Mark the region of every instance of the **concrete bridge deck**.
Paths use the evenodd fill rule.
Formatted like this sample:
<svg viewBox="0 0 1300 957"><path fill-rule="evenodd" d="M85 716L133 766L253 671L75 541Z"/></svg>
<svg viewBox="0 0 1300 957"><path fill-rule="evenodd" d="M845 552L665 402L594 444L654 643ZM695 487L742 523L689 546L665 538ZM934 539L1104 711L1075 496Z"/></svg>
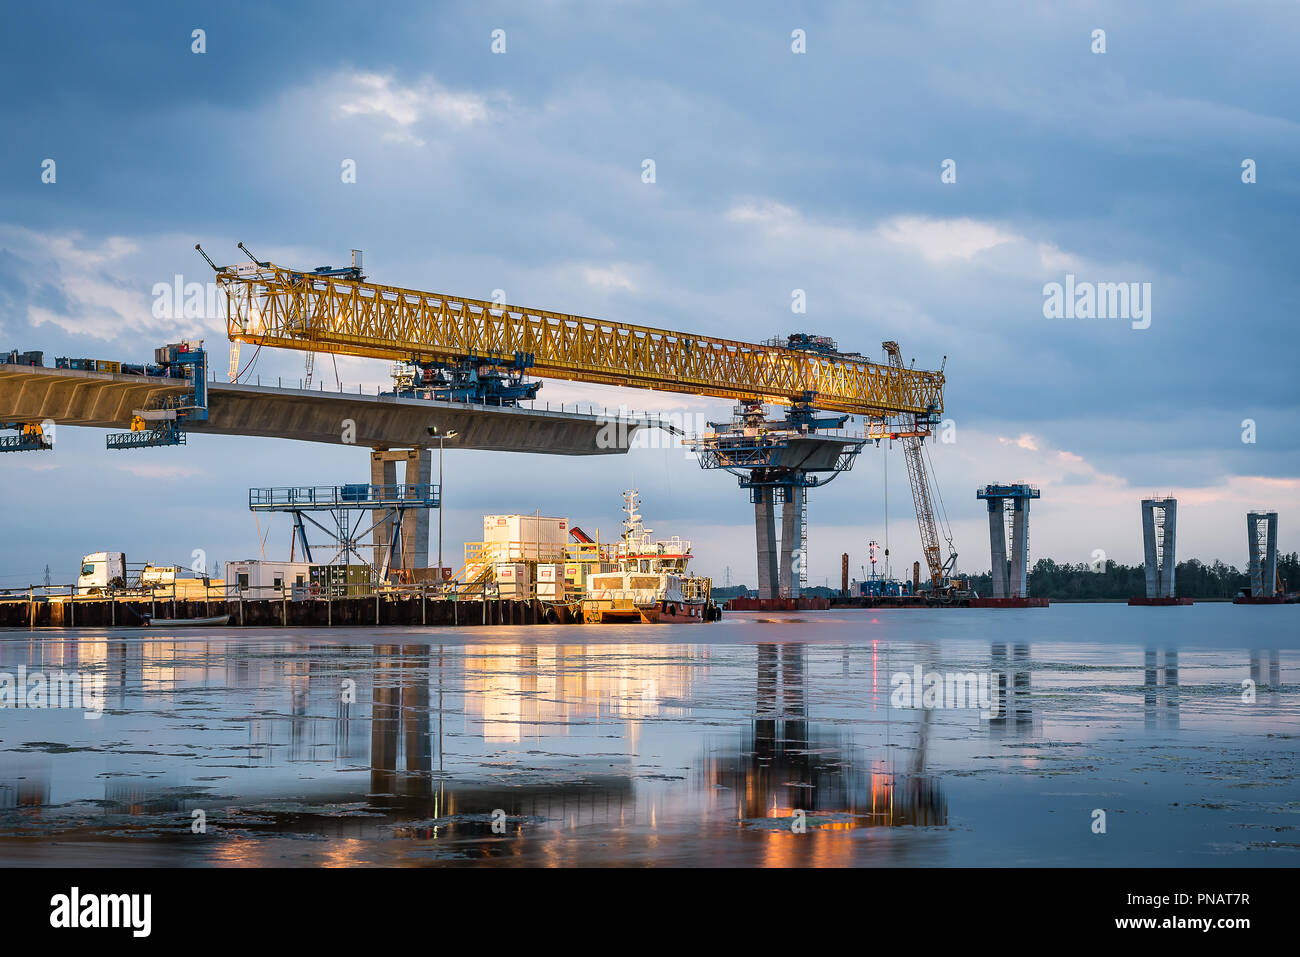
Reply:
<svg viewBox="0 0 1300 957"><path fill-rule="evenodd" d="M612 431L619 441L606 448L597 440L608 419L600 415L471 404L209 381L209 419L187 425L188 432L268 437L386 449L431 445L428 429L457 430L456 448L572 455L623 454L637 429L652 423L637 418ZM181 380L130 375L0 364L0 423L53 421L58 425L128 430L134 410L155 407L158 400L188 391ZM344 443L346 420L354 423L354 442Z"/></svg>

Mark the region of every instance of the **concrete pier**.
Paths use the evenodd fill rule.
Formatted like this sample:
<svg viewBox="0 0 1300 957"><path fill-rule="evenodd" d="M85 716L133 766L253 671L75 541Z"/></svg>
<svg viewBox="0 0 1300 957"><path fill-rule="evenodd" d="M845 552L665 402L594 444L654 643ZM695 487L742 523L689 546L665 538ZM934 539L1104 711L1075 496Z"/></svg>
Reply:
<svg viewBox="0 0 1300 957"><path fill-rule="evenodd" d="M400 530L396 528L397 520L392 509L376 509L372 511L372 520L375 524L372 533L375 567L382 567L387 550L395 534L400 533L400 548L395 556L394 568L428 568L430 518L428 509L414 508L406 510L402 517ZM431 484L432 455L430 450L418 447L413 449L375 450L371 452L371 484L389 487L406 484L408 494L415 498L418 491L415 486ZM404 471L400 479L396 470L400 462Z"/></svg>
<svg viewBox="0 0 1300 957"><path fill-rule="evenodd" d="M782 511L782 527L780 547L780 574L779 578L780 596L796 599L801 595L800 573L796 563L804 561L802 535L802 513L805 491L804 487L796 485L787 489Z"/></svg>
<svg viewBox="0 0 1300 957"><path fill-rule="evenodd" d="M769 599L778 597L779 593L778 570L776 552L776 538L774 498L776 491L771 488L756 488L754 492L755 524L756 530L758 583L759 597Z"/></svg>
<svg viewBox="0 0 1300 957"><path fill-rule="evenodd" d="M1278 513L1274 511L1252 511L1247 513L1247 538L1251 597L1273 597L1277 587L1277 553Z"/></svg>
<svg viewBox="0 0 1300 957"><path fill-rule="evenodd" d="M1029 512L1031 499L1040 497L1039 489L1023 484L992 484L977 490L977 498L987 502L990 538L992 592L989 598L997 600L1028 598ZM1008 561L1007 522L1008 510L1011 520L1010 562Z"/></svg>
<svg viewBox="0 0 1300 957"><path fill-rule="evenodd" d="M991 557L991 570L992 594L988 597L999 598L1009 597L1008 582L1008 560L1005 527L1004 507L1000 499L995 506L994 500L989 500L988 511Z"/></svg>
<svg viewBox="0 0 1300 957"><path fill-rule="evenodd" d="M1177 503L1175 498L1145 499L1141 502L1145 563L1146 599L1172 599L1175 594L1176 542L1176 525Z"/></svg>

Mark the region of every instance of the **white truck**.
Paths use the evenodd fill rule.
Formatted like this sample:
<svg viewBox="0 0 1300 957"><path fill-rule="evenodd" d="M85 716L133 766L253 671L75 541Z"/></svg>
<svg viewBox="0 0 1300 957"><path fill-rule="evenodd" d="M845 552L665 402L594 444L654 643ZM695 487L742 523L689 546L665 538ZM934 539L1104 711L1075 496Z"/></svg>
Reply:
<svg viewBox="0 0 1300 957"><path fill-rule="evenodd" d="M110 585L120 588L125 587L127 574L124 552L96 552L83 557L81 569L77 582L77 593L82 594L98 594L107 590Z"/></svg>
<svg viewBox="0 0 1300 957"><path fill-rule="evenodd" d="M77 582L77 593L82 594L101 594L108 591L135 593L151 596L184 599L211 599L224 597L224 585L223 581L187 576L187 570L173 565L166 566L149 564L131 567L126 564L124 552L98 552L84 556Z"/></svg>

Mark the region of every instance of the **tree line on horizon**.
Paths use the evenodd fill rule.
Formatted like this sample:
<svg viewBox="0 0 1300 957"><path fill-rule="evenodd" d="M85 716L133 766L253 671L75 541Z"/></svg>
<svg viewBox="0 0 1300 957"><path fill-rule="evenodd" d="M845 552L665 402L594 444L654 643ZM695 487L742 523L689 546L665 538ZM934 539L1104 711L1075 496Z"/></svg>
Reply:
<svg viewBox="0 0 1300 957"><path fill-rule="evenodd" d="M1080 599L1125 599L1145 595L1145 568L1143 564L1128 566L1109 559L1101 569L1086 563L1060 564L1049 558L1040 558L1029 573L1028 589L1030 596L1061 600ZM1250 587L1249 574L1218 559L1208 564L1194 558L1175 564L1175 596L1197 599L1231 599ZM1278 574L1288 591L1294 591L1300 579L1300 554L1278 554ZM971 585L979 595L991 595L991 573L970 576Z"/></svg>
<svg viewBox="0 0 1300 957"><path fill-rule="evenodd" d="M1061 600L1114 599L1121 600L1145 595L1145 567L1141 564L1130 566L1109 560L1099 570L1087 563L1059 563L1049 558L1040 558L1029 572L1028 588L1030 596ZM1194 558L1177 563L1175 573L1175 595L1197 599L1231 599L1249 587L1249 574L1218 559L1208 564ZM1288 554L1278 553L1278 573L1287 592L1294 592L1300 582L1300 554L1294 551ZM989 596L992 592L991 572L973 575L959 573L957 577L965 577L978 595ZM755 589L742 585L715 587L713 593L717 600L756 594ZM803 594L825 597L837 596L840 589L812 585Z"/></svg>

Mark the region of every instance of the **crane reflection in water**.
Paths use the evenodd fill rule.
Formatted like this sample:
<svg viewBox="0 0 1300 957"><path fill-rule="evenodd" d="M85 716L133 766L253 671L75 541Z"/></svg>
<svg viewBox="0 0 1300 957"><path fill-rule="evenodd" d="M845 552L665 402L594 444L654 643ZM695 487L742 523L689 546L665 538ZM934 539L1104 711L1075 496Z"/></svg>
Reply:
<svg viewBox="0 0 1300 957"><path fill-rule="evenodd" d="M734 797L737 817L743 822L787 822L803 811L811 828L845 830L865 827L942 826L948 822L947 802L936 778L923 772L929 712L921 712L913 761L904 774L895 771L890 760L873 760L845 734L809 720L807 684L807 646L799 643L757 645L756 715L738 745L707 753L702 761L702 777L722 798Z"/></svg>

